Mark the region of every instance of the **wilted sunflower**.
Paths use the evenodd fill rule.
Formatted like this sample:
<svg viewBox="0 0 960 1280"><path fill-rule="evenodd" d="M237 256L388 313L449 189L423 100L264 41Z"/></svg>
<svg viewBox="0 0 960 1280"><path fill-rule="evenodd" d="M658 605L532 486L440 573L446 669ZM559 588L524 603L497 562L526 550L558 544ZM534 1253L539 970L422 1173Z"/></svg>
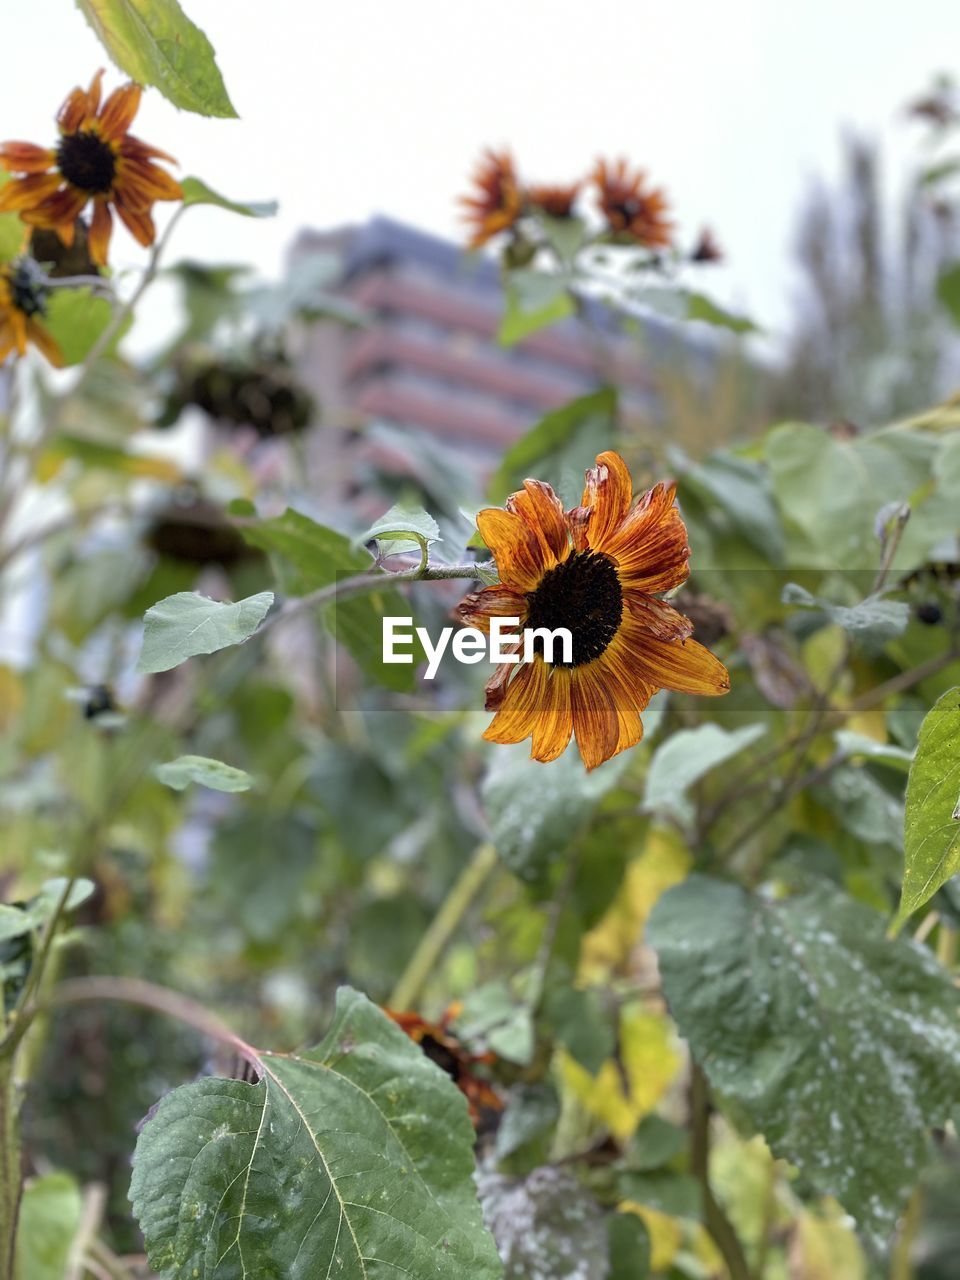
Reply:
<svg viewBox="0 0 960 1280"><path fill-rule="evenodd" d="M581 505L567 513L549 484L531 479L507 500L506 509L488 508L477 514L478 528L496 560L501 582L465 597L456 610L462 622L488 632L491 616L519 618L521 628L568 628L572 635L572 662L547 664L540 652L530 664L502 664L487 685L486 709L498 712L483 736L497 743L515 743L532 736L532 758L553 761L565 750L573 732L587 770L636 743L643 736L640 714L658 688L713 697L729 691L727 669L706 649L691 638L692 623L657 595L679 586L688 576L689 549L685 527L675 503L675 487L660 483L633 503L631 476L621 456L608 450L587 473Z"/></svg>
<svg viewBox="0 0 960 1280"><path fill-rule="evenodd" d="M569 185L546 185L530 187L526 194L527 202L531 208L539 210L553 217L560 218L571 217L581 184L577 182Z"/></svg>
<svg viewBox="0 0 960 1280"><path fill-rule="evenodd" d="M471 249L478 248L497 235L515 225L521 216L523 209L523 202L512 157L506 152L498 153L489 148L474 171L473 180L478 194L461 197L460 202L466 209L465 220L473 225L474 232L468 244Z"/></svg>
<svg viewBox="0 0 960 1280"><path fill-rule="evenodd" d="M47 293L39 267L28 258L17 262L0 266L0 365L13 351L23 356L31 342L56 368L63 365L63 355L58 345L41 322L46 312Z"/></svg>
<svg viewBox="0 0 960 1280"><path fill-rule="evenodd" d="M643 172L630 173L625 160L621 159L609 165L604 160L599 161L592 176L599 193L599 207L613 233L632 239L647 248L668 248L672 242L673 225L667 216L668 206L663 190L646 188Z"/></svg>
<svg viewBox="0 0 960 1280"><path fill-rule="evenodd" d="M105 266L112 230L112 207L136 240L145 247L155 242L155 229L151 213L155 201L182 199L181 185L153 160L175 161L165 153L137 139L128 132L140 104L142 89L132 82L115 90L101 106L103 70L95 75L88 90L76 88L68 95L57 117L61 138L55 148L47 149L23 141L0 144L0 164L16 177L0 191L0 211L17 211L28 225L54 230L67 247L73 243L76 219L91 200L94 204L89 234L90 253L95 262Z"/></svg>

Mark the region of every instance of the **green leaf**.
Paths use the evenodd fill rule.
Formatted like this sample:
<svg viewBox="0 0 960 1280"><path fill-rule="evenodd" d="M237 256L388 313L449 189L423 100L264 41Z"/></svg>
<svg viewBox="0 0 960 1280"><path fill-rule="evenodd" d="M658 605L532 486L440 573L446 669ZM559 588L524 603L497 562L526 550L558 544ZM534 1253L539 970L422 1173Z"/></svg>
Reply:
<svg viewBox="0 0 960 1280"><path fill-rule="evenodd" d="M651 1245L649 1233L644 1222L636 1213L619 1212L611 1215L608 1221L608 1239L610 1266L607 1280L645 1280L650 1275Z"/></svg>
<svg viewBox="0 0 960 1280"><path fill-rule="evenodd" d="M713 522L723 521L730 531L742 538L763 555L767 563L782 564L785 544L781 519L773 500L769 477L764 468L755 461L726 452L717 452L700 462L693 462L675 448L668 453L670 464L677 468L681 508L685 497L691 494L703 503ZM702 563L702 551L698 549L698 563Z"/></svg>
<svg viewBox="0 0 960 1280"><path fill-rule="evenodd" d="M907 774L914 757L914 753L894 744L880 742L863 734L849 730L839 730L834 734L838 748L846 755L852 758L863 758L873 763L881 764Z"/></svg>
<svg viewBox="0 0 960 1280"><path fill-rule="evenodd" d="M358 548L344 535L291 508L275 518L243 524L240 530L247 541L272 555L282 589L287 594L299 596L333 585L342 577L369 571L373 563L368 553ZM330 629L368 675L394 690L407 691L414 687L415 665L390 665L382 662L382 620L384 616L411 616L411 609L396 589L389 586L389 575L384 573L382 586L351 598L333 601L327 606ZM419 659L415 647L415 664Z"/></svg>
<svg viewBox="0 0 960 1280"><path fill-rule="evenodd" d="M44 325L61 348L66 366L76 365L85 359L111 322L113 310L109 301L88 289L57 289L50 294ZM117 341L123 336L118 334Z"/></svg>
<svg viewBox="0 0 960 1280"><path fill-rule="evenodd" d="M712 770L752 744L768 730L764 724L747 725L730 732L714 724L708 723L689 730L680 730L665 740L655 751L647 775L643 805L649 812L675 817L685 824L693 819L693 807L687 796L689 788Z"/></svg>
<svg viewBox="0 0 960 1280"><path fill-rule="evenodd" d="M774 902L731 884L696 876L667 891L654 908L645 934L657 952L664 991L671 1013L722 1102L762 1133L776 1156L792 1161L818 1192L835 1196L877 1244L888 1236L930 1152L924 1127L942 1124L960 1095L960 996L928 950L912 942L887 940L880 915L824 883L799 896Z"/></svg>
<svg viewBox="0 0 960 1280"><path fill-rule="evenodd" d="M960 263L957 263L940 274L937 284L937 298L945 308L956 325L960 325Z"/></svg>
<svg viewBox="0 0 960 1280"><path fill-rule="evenodd" d="M506 309L498 334L498 342L504 346L514 345L542 329L569 317L575 313L575 305L565 277L531 270L516 270L508 274L506 286Z"/></svg>
<svg viewBox="0 0 960 1280"><path fill-rule="evenodd" d="M376 539L381 558L409 552L411 545L418 545L424 555L431 544L441 540L439 528L434 517L418 506L410 506L400 503L394 505L354 542L360 546Z"/></svg>
<svg viewBox="0 0 960 1280"><path fill-rule="evenodd" d="M887 600L873 594L852 607L837 605L812 594L796 583L787 583L783 589L781 597L782 603L821 611L832 622L851 634L871 642L880 643L902 634L910 622L910 607L907 603Z"/></svg>
<svg viewBox="0 0 960 1280"><path fill-rule="evenodd" d="M46 881L36 896L22 906L0 905L0 942L19 937L43 927L52 916L60 901L67 883L65 879L59 878ZM95 890L93 882L84 878L78 878L73 884L64 907L67 912L74 911L91 897Z"/></svg>
<svg viewBox="0 0 960 1280"><path fill-rule="evenodd" d="M148 608L144 618L144 636L137 672L154 673L172 669L193 656L212 653L224 648L244 642L255 632L274 603L273 592L262 592L235 603L218 602L193 592L179 592Z"/></svg>
<svg viewBox="0 0 960 1280"><path fill-rule="evenodd" d="M577 217L556 217L538 210L534 216L541 228L547 241L564 264L571 265L585 243L587 231L586 225L582 219Z"/></svg>
<svg viewBox="0 0 960 1280"><path fill-rule="evenodd" d="M954 688L943 695L922 722L916 754L907 781L904 834L905 865L901 901L895 924L897 929L917 910L925 904L942 885L960 870L960 689Z"/></svg>
<svg viewBox="0 0 960 1280"><path fill-rule="evenodd" d="M146 1243L150 1265L165 1280L193 1276L207 1280L227 1280L245 1275L263 1280L334 1276L341 1280L402 1276L411 1280L496 1280L502 1273L493 1243L483 1228L472 1178L474 1134L463 1095L402 1031L360 993L343 988L328 1035L320 1045L299 1055L262 1054L263 1079L256 1085L216 1078L179 1088L164 1098L142 1131L136 1147L131 1197Z"/></svg>
<svg viewBox="0 0 960 1280"><path fill-rule="evenodd" d="M527 745L497 746L483 785L483 801L498 855L512 872L529 883L541 883L554 860L567 849L589 819L600 800L616 785L630 759L626 752L587 773L574 744L557 760L546 765L531 759Z"/></svg>
<svg viewBox="0 0 960 1280"><path fill-rule="evenodd" d="M279 207L277 201L259 202L239 202L231 200L219 194L198 178L191 176L182 179L183 206L206 205L215 206L248 218L268 218L276 215Z"/></svg>
<svg viewBox="0 0 960 1280"><path fill-rule="evenodd" d="M698 321L729 330L737 334L760 332L759 327L749 318L732 313L721 307L704 294L678 287L652 287L632 291L631 295L635 301L659 315L679 322Z"/></svg>
<svg viewBox="0 0 960 1280"><path fill-rule="evenodd" d="M535 1170L524 1179L518 1180L487 1174L480 1178L480 1192L486 1220L495 1237L504 1265L503 1280L606 1280L609 1274L608 1244L604 1216L595 1200L567 1169L545 1166Z"/></svg>
<svg viewBox="0 0 960 1280"><path fill-rule="evenodd" d="M158 765L153 772L158 780L165 785L182 792L192 783L223 792L235 793L249 790L253 783L251 776L244 771L211 758L190 754L180 756L176 760Z"/></svg>
<svg viewBox="0 0 960 1280"><path fill-rule="evenodd" d="M185 14L176 0L76 0L79 8L116 65L138 84L154 86L177 107L206 116L236 117L236 112L227 94L212 46L205 35Z"/></svg>
<svg viewBox="0 0 960 1280"><path fill-rule="evenodd" d="M498 981L486 984L471 992L464 1000L462 1010L458 1017L458 1031L466 1041L472 1045L479 1041L498 1056L508 1061L526 1066L532 1061L534 1049L534 1031L529 1009L518 1003L505 982Z"/></svg>
<svg viewBox="0 0 960 1280"><path fill-rule="evenodd" d="M80 1189L74 1179L65 1173L55 1172L28 1181L24 1188L17 1234L17 1263L16 1274L24 1280L64 1280L73 1242L80 1228L83 1203Z"/></svg>
<svg viewBox="0 0 960 1280"><path fill-rule="evenodd" d="M597 454L608 448L616 431L617 393L612 387L606 387L578 399L547 415L530 431L511 446L490 483L489 494L491 501L501 502L508 493L521 487L524 478L535 477L552 483L569 506L576 505L582 492L584 471L594 464Z"/></svg>

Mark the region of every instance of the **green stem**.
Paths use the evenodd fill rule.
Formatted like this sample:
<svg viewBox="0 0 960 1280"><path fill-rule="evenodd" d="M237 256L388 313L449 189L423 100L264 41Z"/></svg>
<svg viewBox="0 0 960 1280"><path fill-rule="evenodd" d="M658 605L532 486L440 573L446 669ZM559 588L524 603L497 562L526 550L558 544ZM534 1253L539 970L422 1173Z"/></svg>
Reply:
<svg viewBox="0 0 960 1280"><path fill-rule="evenodd" d="M478 846L471 860L454 884L421 940L389 998L388 1004L393 1010L403 1011L414 1006L427 979L434 970L457 928L497 863L496 852L492 845L485 843Z"/></svg>
<svg viewBox="0 0 960 1280"><path fill-rule="evenodd" d="M16 1238L22 1187L20 1132L19 1120L20 1094L16 1079L14 1057L0 1058L0 1280L14 1280Z"/></svg>
<svg viewBox="0 0 960 1280"><path fill-rule="evenodd" d="M703 1221L705 1227L724 1260L731 1280L752 1280L742 1245L731 1222L715 1197L709 1177L709 1133L710 1111L709 1093L706 1078L696 1062L691 1062L690 1099L690 1153L691 1171L700 1184Z"/></svg>
<svg viewBox="0 0 960 1280"><path fill-rule="evenodd" d="M922 1193L918 1186L913 1192L907 1206L891 1256L890 1280L913 1280L914 1270L911 1259L911 1253L921 1221L922 1211Z"/></svg>

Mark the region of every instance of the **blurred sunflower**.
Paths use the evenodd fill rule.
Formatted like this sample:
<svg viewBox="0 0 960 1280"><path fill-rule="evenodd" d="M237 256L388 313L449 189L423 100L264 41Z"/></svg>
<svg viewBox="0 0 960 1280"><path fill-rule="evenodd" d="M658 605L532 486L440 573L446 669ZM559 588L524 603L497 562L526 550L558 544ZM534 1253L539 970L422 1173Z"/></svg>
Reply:
<svg viewBox="0 0 960 1280"><path fill-rule="evenodd" d="M663 190L645 187L645 175L641 172L630 173L625 160L621 159L609 165L604 160L599 161L592 176L599 193L599 206L613 234L627 237L648 248L669 248L672 241L673 225L667 216L668 206Z"/></svg>
<svg viewBox="0 0 960 1280"><path fill-rule="evenodd" d="M131 82L115 90L101 105L103 70L95 75L88 90L76 88L68 95L57 117L61 137L56 148L46 149L27 142L10 142L0 145L0 165L16 176L0 192L0 211L16 211L28 225L55 231L65 246L73 243L76 219L92 200L93 210L89 233L90 252L95 263L105 266L112 230L112 208L137 241L145 247L153 244L156 234L151 212L155 201L182 199L182 188L155 160L177 163L165 153L137 139L128 132L140 104L142 89Z"/></svg>
<svg viewBox="0 0 960 1280"><path fill-rule="evenodd" d="M728 692L730 685L725 666L691 637L692 623L657 595L675 588L687 579L689 550L686 530L675 503L675 487L660 483L633 503L631 475L621 456L610 451L601 454L587 474L581 505L567 513L549 484L531 479L507 500L506 509L488 508L477 514L478 527L497 564L501 582L465 597L456 610L460 621L488 632L492 616L519 618L521 628L568 628L572 635L572 662L546 664L541 652L528 664L503 663L488 682L486 708L497 713L483 737L498 743L515 743L532 736L532 757L544 762L556 759L566 748L573 732L587 770L638 742L643 734L640 714L658 688L713 697Z"/></svg>
<svg viewBox="0 0 960 1280"><path fill-rule="evenodd" d="M464 220L473 225L473 234L469 242L470 249L479 248L497 235L515 225L523 213L523 202L512 157L506 152L498 153L489 148L475 170L473 181L477 191L475 195L461 197L460 202L465 208Z"/></svg>
<svg viewBox="0 0 960 1280"><path fill-rule="evenodd" d="M576 199L579 193L581 184L577 182L569 185L547 185L531 187L527 192L527 202L531 208L539 210L553 217L564 218L572 216Z"/></svg>
<svg viewBox="0 0 960 1280"><path fill-rule="evenodd" d="M41 322L46 312L47 293L39 267L27 258L19 262L0 266L0 366L13 351L24 356L29 344L33 344L55 367L63 366L63 355L58 345Z"/></svg>
<svg viewBox="0 0 960 1280"><path fill-rule="evenodd" d="M483 1111L500 1111L503 1107L503 1101L488 1082L477 1075L473 1069L478 1065L489 1065L497 1061L493 1053L475 1054L469 1051L450 1028L459 1011L459 1005L454 1004L445 1011L438 1023L431 1023L414 1011L400 1012L385 1008L386 1013L415 1043L419 1044L425 1055L450 1076L467 1099L470 1114L475 1127L479 1127Z"/></svg>

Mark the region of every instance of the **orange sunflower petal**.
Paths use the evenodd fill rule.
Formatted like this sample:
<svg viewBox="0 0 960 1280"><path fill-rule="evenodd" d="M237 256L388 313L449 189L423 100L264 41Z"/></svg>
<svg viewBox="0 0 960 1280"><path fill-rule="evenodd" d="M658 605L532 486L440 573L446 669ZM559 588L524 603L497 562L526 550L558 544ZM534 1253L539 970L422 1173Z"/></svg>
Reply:
<svg viewBox="0 0 960 1280"><path fill-rule="evenodd" d="M532 733L538 716L541 711L547 684L548 667L538 656L532 663L521 665L514 679L509 682L502 705L483 735L485 739L503 744L516 743L522 741Z"/></svg>
<svg viewBox="0 0 960 1280"><path fill-rule="evenodd" d="M455 608L454 613L458 620L466 626L474 627L486 633L490 631L490 621L492 617L517 618L522 625L527 613L527 602L525 597L499 584L466 595Z"/></svg>
<svg viewBox="0 0 960 1280"><path fill-rule="evenodd" d="M86 120L96 116L100 103L104 70L100 69L94 76L87 91L78 87L71 91L58 113L57 120L61 132L65 134L74 134Z"/></svg>
<svg viewBox="0 0 960 1280"><path fill-rule="evenodd" d="M155 226L151 215L148 209L131 208L126 201L125 195L118 191L115 200L116 211L124 224L137 241L144 247L148 247L154 243L156 236Z"/></svg>
<svg viewBox="0 0 960 1280"><path fill-rule="evenodd" d="M30 143L13 141L0 145L0 165L9 172L28 174L40 174L46 172L56 161L56 152L50 149L45 149Z"/></svg>
<svg viewBox="0 0 960 1280"><path fill-rule="evenodd" d="M131 82L116 89L110 94L99 113L100 134L106 141L115 141L126 133L138 111L143 91L139 85Z"/></svg>
<svg viewBox="0 0 960 1280"><path fill-rule="evenodd" d="M531 757L539 762L548 763L558 758L567 749L573 729L573 720L571 706L572 670L554 666L550 675L543 702L533 728L531 750Z"/></svg>
<svg viewBox="0 0 960 1280"><path fill-rule="evenodd" d="M12 325L7 317L0 320L0 366L4 363L8 357L14 350L16 346L16 341Z"/></svg>
<svg viewBox="0 0 960 1280"><path fill-rule="evenodd" d="M51 195L45 198L34 207L22 211L21 218L30 225L56 229L62 241L68 246L73 243L75 221L88 200L88 194L71 187L62 187Z"/></svg>
<svg viewBox="0 0 960 1280"><path fill-rule="evenodd" d="M489 712L497 711L503 703L510 678L517 670L516 664L506 661L497 665L495 672L487 681L485 685L485 702L484 709ZM517 645L506 646L504 651L509 654L518 653L521 646Z"/></svg>
<svg viewBox="0 0 960 1280"><path fill-rule="evenodd" d="M521 592L528 592L535 589L547 568L552 567L553 558L547 556L543 539L517 514L497 508L485 508L477 514L477 525L483 539L495 558L500 578L505 585Z"/></svg>
<svg viewBox="0 0 960 1280"><path fill-rule="evenodd" d="M46 358L53 367L62 368L64 364L64 355L59 345L42 324L31 318L27 323L27 335L32 343Z"/></svg>
<svg viewBox="0 0 960 1280"><path fill-rule="evenodd" d="M678 641L664 641L646 633L640 633L633 646L633 660L642 678L657 687L702 696L721 696L730 690L729 674L723 664L707 649L694 640Z"/></svg>
<svg viewBox="0 0 960 1280"><path fill-rule="evenodd" d="M126 134L118 143L119 155L136 160L158 159L174 164L178 163L173 156L153 146L130 134Z"/></svg>
<svg viewBox="0 0 960 1280"><path fill-rule="evenodd" d="M623 592L623 602L633 619L651 633L661 639L668 640L686 639L693 634L693 623L666 602L645 593L628 589Z"/></svg>
<svg viewBox="0 0 960 1280"><path fill-rule="evenodd" d="M604 550L606 542L625 518L630 510L633 494L631 476L623 458L615 451L606 451L597 457L595 466L587 471L581 506L590 510L587 529L587 538L590 546L596 550Z"/></svg>
<svg viewBox="0 0 960 1280"><path fill-rule="evenodd" d="M523 483L523 489L510 495L506 504L507 510L519 515L543 543L548 561L551 557L554 563L564 558L570 548L569 530L562 503L551 486L547 483L526 478Z"/></svg>
<svg viewBox="0 0 960 1280"><path fill-rule="evenodd" d="M62 183L62 177L57 173L36 173L8 181L0 191L0 211L22 211L32 208L58 191Z"/></svg>
<svg viewBox="0 0 960 1280"><path fill-rule="evenodd" d="M95 200L88 241L91 257L96 264L103 266L107 263L109 247L112 235L113 221L108 201L100 198Z"/></svg>
<svg viewBox="0 0 960 1280"><path fill-rule="evenodd" d="M660 483L646 493L613 533L605 541L604 552L616 562L623 587L649 594L671 590L686 580L689 572L689 548L686 530L675 502L675 486Z"/></svg>
<svg viewBox="0 0 960 1280"><path fill-rule="evenodd" d="M574 669L571 682L571 704L574 734L586 769L590 771L615 754L620 736L620 723L615 702L604 676L604 662L602 657L596 661Z"/></svg>
<svg viewBox="0 0 960 1280"><path fill-rule="evenodd" d="M169 174L150 162L121 158L118 167L117 187L125 193L130 204L143 207L157 200L178 200L183 198L183 191L179 182Z"/></svg>

